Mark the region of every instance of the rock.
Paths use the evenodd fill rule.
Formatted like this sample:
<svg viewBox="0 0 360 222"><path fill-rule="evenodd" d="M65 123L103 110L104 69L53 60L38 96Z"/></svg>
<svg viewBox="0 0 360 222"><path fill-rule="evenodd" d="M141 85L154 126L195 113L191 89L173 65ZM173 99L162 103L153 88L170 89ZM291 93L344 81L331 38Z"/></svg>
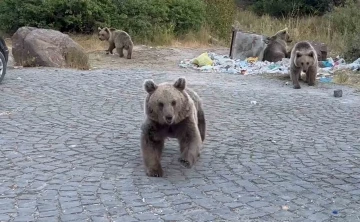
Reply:
<svg viewBox="0 0 360 222"><path fill-rule="evenodd" d="M55 30L47 29L40 29L32 27L21 27L16 31L12 37L12 52L15 65L26 66L31 66L62 67L71 67L84 68L88 67L88 57L83 48L79 44L74 41L67 35Z"/></svg>
<svg viewBox="0 0 360 222"><path fill-rule="evenodd" d="M328 50L328 48L326 44L324 43L313 41L309 41L315 49L317 53L318 57L318 61L323 61L327 60Z"/></svg>
<svg viewBox="0 0 360 222"><path fill-rule="evenodd" d="M342 97L342 90L340 89L336 90L334 90L334 97Z"/></svg>

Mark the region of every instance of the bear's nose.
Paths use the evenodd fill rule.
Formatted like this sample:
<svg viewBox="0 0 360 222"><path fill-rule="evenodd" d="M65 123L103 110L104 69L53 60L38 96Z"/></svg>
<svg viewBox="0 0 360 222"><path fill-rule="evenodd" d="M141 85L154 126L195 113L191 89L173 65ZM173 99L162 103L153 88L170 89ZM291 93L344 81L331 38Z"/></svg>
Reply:
<svg viewBox="0 0 360 222"><path fill-rule="evenodd" d="M166 116L165 118L167 122L171 122L173 117L171 116Z"/></svg>

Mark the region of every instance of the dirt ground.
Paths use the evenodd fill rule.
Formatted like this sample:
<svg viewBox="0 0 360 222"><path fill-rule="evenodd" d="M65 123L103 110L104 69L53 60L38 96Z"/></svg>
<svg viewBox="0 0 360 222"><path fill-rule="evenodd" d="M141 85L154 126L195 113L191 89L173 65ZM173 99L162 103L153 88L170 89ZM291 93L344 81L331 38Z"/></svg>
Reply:
<svg viewBox="0 0 360 222"><path fill-rule="evenodd" d="M122 69L120 68L129 69L133 68L138 69L169 70L176 70L181 69L178 65L181 60L194 58L198 56L204 52L214 52L225 55L229 55L229 49L224 47L193 48L177 47L154 47L142 45L138 45L134 47L132 59L126 59L127 52L128 51L124 50L125 57L120 58L114 49L113 55L106 55L105 50L107 49L105 46L104 50L99 50L88 52L91 69ZM11 49L11 44L7 43L9 48L9 60L8 67L13 67L13 59Z"/></svg>
<svg viewBox="0 0 360 222"><path fill-rule="evenodd" d="M124 50L125 58L120 58L116 52L112 55L105 55L105 49L101 51L97 51L89 53L90 62L92 69L103 68L113 68L111 69L126 68L126 69L133 68L149 69L158 70L174 70L179 69L178 63L182 60L187 59L191 59L199 55L204 52L215 52L220 54L229 55L229 49L216 47L203 48L193 49L195 48L161 47L153 47L141 45L142 46L135 46L133 52L133 59L126 59L126 51Z"/></svg>

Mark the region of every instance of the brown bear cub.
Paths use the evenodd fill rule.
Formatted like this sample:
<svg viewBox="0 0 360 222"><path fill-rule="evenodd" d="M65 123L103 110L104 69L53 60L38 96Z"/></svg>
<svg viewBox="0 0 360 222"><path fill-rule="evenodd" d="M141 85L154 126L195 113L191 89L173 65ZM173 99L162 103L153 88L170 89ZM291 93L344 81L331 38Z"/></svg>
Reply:
<svg viewBox="0 0 360 222"><path fill-rule="evenodd" d="M282 59L287 57L287 50L286 52L287 43L291 43L292 41L289 34L288 33L287 28L284 29L279 31L273 36L268 39L268 43L264 51L263 61L276 62L281 61Z"/></svg>
<svg viewBox="0 0 360 222"><path fill-rule="evenodd" d="M301 75L301 70L306 74L306 78L305 82L310 86L314 86L318 69L318 60L316 51L312 45L307 41L302 41L297 43L296 43L291 52L290 63L290 77L293 83L294 89L301 89L299 82Z"/></svg>
<svg viewBox="0 0 360 222"><path fill-rule="evenodd" d="M112 28L106 28L108 27L102 28L98 27L98 36L101 41L108 41L109 45L109 47L106 53L107 54L113 54L113 50L115 47L120 57L124 57L123 49L127 50L127 59L131 59L132 56L133 44L132 40L130 36L127 32L120 30L119 30Z"/></svg>
<svg viewBox="0 0 360 222"><path fill-rule="evenodd" d="M153 80L145 80L144 87L147 94L144 105L146 118L141 128L141 149L147 176L154 177L163 177L163 170L161 164L161 157L164 146L165 138L177 138L180 148L181 155L179 161L184 167L191 168L199 158L205 136L206 126L205 117L200 97L191 89L187 87L185 78L180 78L173 83L161 83L156 85Z"/></svg>

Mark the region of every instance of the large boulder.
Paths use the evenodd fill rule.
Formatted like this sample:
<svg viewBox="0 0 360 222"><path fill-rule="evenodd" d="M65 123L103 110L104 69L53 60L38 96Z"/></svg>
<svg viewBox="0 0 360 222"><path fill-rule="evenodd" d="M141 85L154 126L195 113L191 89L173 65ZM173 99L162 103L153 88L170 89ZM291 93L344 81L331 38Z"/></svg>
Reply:
<svg viewBox="0 0 360 222"><path fill-rule="evenodd" d="M12 52L15 65L24 66L31 66L62 67L73 67L86 69L88 66L88 57L83 48L79 44L74 41L67 35L55 30L30 27L21 27L16 31L12 37Z"/></svg>

